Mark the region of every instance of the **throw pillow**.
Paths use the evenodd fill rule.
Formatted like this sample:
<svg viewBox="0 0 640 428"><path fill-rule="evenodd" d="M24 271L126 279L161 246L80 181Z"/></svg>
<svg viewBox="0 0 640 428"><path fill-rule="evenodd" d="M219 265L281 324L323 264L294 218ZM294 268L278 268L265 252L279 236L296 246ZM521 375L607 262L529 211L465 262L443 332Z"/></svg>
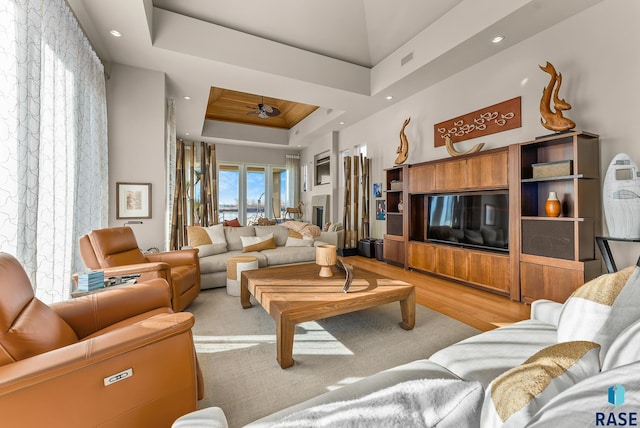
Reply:
<svg viewBox="0 0 640 428"><path fill-rule="evenodd" d="M521 365L511 369L501 375L491 382L485 394L481 422L481 427L524 427L537 411L555 396L580 381L597 374L600 370L599 352L600 348L598 344L586 341L574 341L555 344L543 349L535 354Z"/></svg>
<svg viewBox="0 0 640 428"><path fill-rule="evenodd" d="M277 247L285 246L289 231L289 229L278 225L272 226L254 226L256 236L265 236L271 233L274 237Z"/></svg>
<svg viewBox="0 0 640 428"><path fill-rule="evenodd" d="M212 243L211 239L209 235L205 229L199 226L187 226L187 237L188 245L193 247L197 247L203 245L211 244Z"/></svg>
<svg viewBox="0 0 640 428"><path fill-rule="evenodd" d="M243 252L261 251L267 249L272 249L276 248L275 240L272 233L265 236L241 237L242 244L243 248Z"/></svg>
<svg viewBox="0 0 640 428"><path fill-rule="evenodd" d="M255 228L252 226L247 226L243 227L224 227L225 236L227 244L227 249L230 251L241 251L243 247L241 237L256 236L255 232Z"/></svg>
<svg viewBox="0 0 640 428"><path fill-rule="evenodd" d="M557 334L558 342L581 340L594 341L604 347L602 342L596 338L607 322L613 315L612 309L620 296L623 289L627 287L631 275L635 268L633 265L623 270L615 273L602 275L586 283L576 290L565 302L559 318Z"/></svg>
<svg viewBox="0 0 640 428"><path fill-rule="evenodd" d="M210 237L212 244L226 243L225 235L224 230L224 224L217 224L212 226L206 227L204 229Z"/></svg>
<svg viewBox="0 0 640 428"><path fill-rule="evenodd" d="M298 232L297 232L293 230L289 230L288 235L288 237L296 238L298 239L302 239L303 237L303 235Z"/></svg>
<svg viewBox="0 0 640 428"><path fill-rule="evenodd" d="M225 253L227 252L227 245L225 241L220 243L207 244L195 247L199 250L198 255L199 258Z"/></svg>
<svg viewBox="0 0 640 428"><path fill-rule="evenodd" d="M602 372L611 369L640 361L640 320L635 322L618 335L612 342L603 360L602 367Z"/></svg>
<svg viewBox="0 0 640 428"><path fill-rule="evenodd" d="M640 267L636 266L631 275L611 307L611 315L607 318L595 337L594 341L602 346L600 357L602 362L607 355L609 348L616 337L624 330L640 319L640 311L637 310L640 308Z"/></svg>
<svg viewBox="0 0 640 428"><path fill-rule="evenodd" d="M242 226L239 221L238 218L236 218L232 220L225 220L223 223L224 226L233 227L240 227Z"/></svg>
<svg viewBox="0 0 640 428"><path fill-rule="evenodd" d="M382 427L479 427L479 411L481 407L483 393L481 383L450 379L422 379L403 382L377 391L357 399L324 404L302 410L288 416L271 426L280 428L291 427L332 427L336 426L357 428Z"/></svg>

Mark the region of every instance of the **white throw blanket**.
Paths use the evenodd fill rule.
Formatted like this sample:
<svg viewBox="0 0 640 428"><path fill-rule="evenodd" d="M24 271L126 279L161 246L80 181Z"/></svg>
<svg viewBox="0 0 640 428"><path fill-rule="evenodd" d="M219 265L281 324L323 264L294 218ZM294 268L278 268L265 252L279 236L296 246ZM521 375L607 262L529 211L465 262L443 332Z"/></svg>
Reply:
<svg viewBox="0 0 640 428"><path fill-rule="evenodd" d="M352 427L356 428L385 427L437 427L465 428L479 427L480 414L484 393L480 383L446 379L425 379L404 382L375 392L358 399L325 404L303 410L288 416L272 426L277 428L296 427Z"/></svg>

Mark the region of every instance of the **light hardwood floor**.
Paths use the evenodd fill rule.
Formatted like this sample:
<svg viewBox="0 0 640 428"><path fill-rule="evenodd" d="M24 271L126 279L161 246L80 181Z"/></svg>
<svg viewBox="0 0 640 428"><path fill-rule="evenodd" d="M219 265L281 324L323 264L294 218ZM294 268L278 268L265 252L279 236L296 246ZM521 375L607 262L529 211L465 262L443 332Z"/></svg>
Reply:
<svg viewBox="0 0 640 428"><path fill-rule="evenodd" d="M349 263L385 276L411 283L416 286L416 299L417 303L463 322L482 331L490 330L503 325L529 318L531 306L515 302L506 297L429 275L408 270L378 261L374 258L367 258L359 256L353 256L345 259Z"/></svg>

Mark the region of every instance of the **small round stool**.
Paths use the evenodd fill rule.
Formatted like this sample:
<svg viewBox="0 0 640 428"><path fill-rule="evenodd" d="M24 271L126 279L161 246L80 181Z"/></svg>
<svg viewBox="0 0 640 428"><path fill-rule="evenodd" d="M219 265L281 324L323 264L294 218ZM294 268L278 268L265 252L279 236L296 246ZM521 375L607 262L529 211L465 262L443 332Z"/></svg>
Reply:
<svg viewBox="0 0 640 428"><path fill-rule="evenodd" d="M241 273L246 270L258 269L258 262L256 257L252 256L236 256L228 259L227 262L227 269L226 290L228 295L235 296L240 296Z"/></svg>

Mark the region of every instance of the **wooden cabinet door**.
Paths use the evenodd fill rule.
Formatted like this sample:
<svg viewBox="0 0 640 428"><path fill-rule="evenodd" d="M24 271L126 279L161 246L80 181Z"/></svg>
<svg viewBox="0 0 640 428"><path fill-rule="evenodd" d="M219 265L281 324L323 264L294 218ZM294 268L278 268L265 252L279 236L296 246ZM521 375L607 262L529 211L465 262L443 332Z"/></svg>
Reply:
<svg viewBox="0 0 640 428"><path fill-rule="evenodd" d="M429 193L435 191L435 166L431 163L426 165L421 165L409 168L409 193Z"/></svg>
<svg viewBox="0 0 640 428"><path fill-rule="evenodd" d="M385 236L383 247L383 256L386 262L394 264L404 266L405 259L404 242L403 238L400 238L400 240L394 239L389 239L388 236Z"/></svg>
<svg viewBox="0 0 640 428"><path fill-rule="evenodd" d="M409 242L409 255L408 259L409 267L412 268L427 272L431 272L435 271L436 259L436 254L434 246L427 244L415 242Z"/></svg>
<svg viewBox="0 0 640 428"><path fill-rule="evenodd" d="M468 277L468 259L465 250L453 247L445 246L436 246L436 261L435 272L439 274L455 278L461 280L466 281Z"/></svg>
<svg viewBox="0 0 640 428"><path fill-rule="evenodd" d="M471 158L467 160L467 188L483 188L508 187L508 151L502 151L504 152L492 153Z"/></svg>
<svg viewBox="0 0 640 428"><path fill-rule="evenodd" d="M468 281L485 287L493 289L502 293L509 293L510 289L510 261L509 256L505 255L494 254L483 252L469 251L468 255L469 263L469 274Z"/></svg>
<svg viewBox="0 0 640 428"><path fill-rule="evenodd" d="M435 164L435 190L437 191L465 189L467 184L466 160L447 160L449 161L440 162Z"/></svg>
<svg viewBox="0 0 640 428"><path fill-rule="evenodd" d="M572 292L584 283L584 272L581 270L577 270L526 262L521 262L520 267L521 287L522 301L526 303L530 303L535 300L542 299L549 299L563 304Z"/></svg>

